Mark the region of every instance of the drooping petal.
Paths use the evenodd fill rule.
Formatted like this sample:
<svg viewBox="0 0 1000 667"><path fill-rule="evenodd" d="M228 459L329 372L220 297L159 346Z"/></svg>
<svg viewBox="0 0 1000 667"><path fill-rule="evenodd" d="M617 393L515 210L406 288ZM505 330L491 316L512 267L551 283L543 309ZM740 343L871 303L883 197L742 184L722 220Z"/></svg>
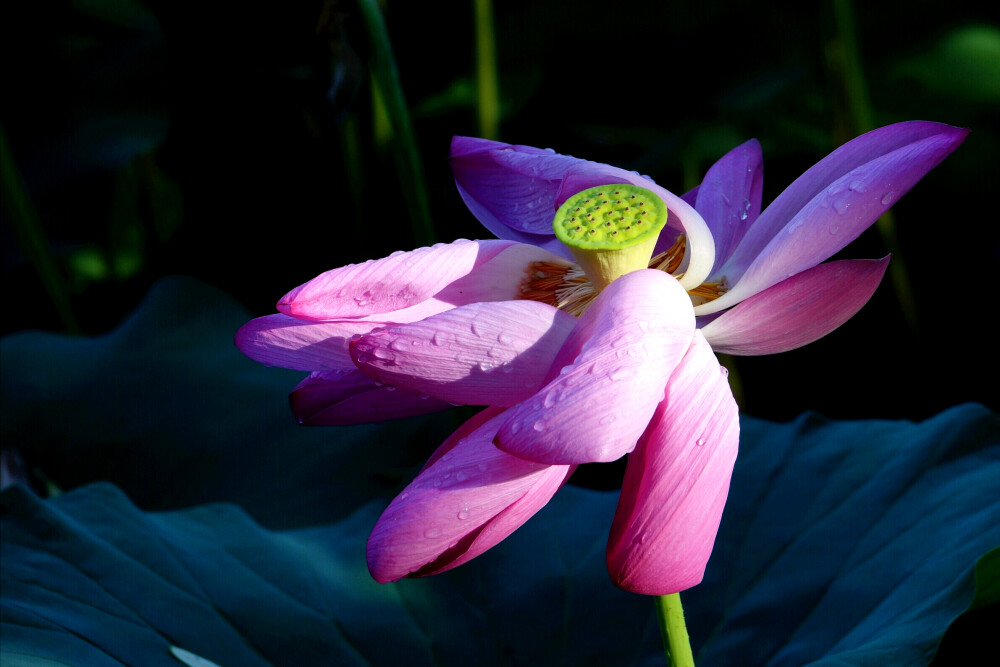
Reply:
<svg viewBox="0 0 1000 667"><path fill-rule="evenodd" d="M320 371L312 373L293 390L289 398L292 411L299 423L310 426L335 426L371 423L432 413L453 407L449 403L423 395L386 385L380 385L358 370L348 371Z"/></svg>
<svg viewBox="0 0 1000 667"><path fill-rule="evenodd" d="M471 241L462 239L449 244L440 244L408 252L398 252L385 258L349 265L328 271L289 292L277 304L278 310L293 317L310 320L330 320L361 317L399 311L419 305L510 247L512 242L499 240Z"/></svg>
<svg viewBox="0 0 1000 667"><path fill-rule="evenodd" d="M424 576L438 573L464 563L500 542L548 502L573 471L573 466L551 466L525 461L501 452L491 444L496 430L505 417L501 409L489 408L475 417L441 446L430 464L393 500L377 522L368 540L367 563L373 578L382 584L408 576Z"/></svg>
<svg viewBox="0 0 1000 667"><path fill-rule="evenodd" d="M767 245L763 247L729 291L716 300L696 307L695 314L702 315L722 310L822 261L845 246L869 226L931 169L951 153L964 138L966 131L939 125L941 131L881 155L843 174L801 207ZM760 217L722 271L733 282L734 274L727 272L742 255L747 244L753 244L759 226L767 223L770 207Z"/></svg>
<svg viewBox="0 0 1000 667"><path fill-rule="evenodd" d="M846 208L855 217L859 209L884 211L964 140L969 130L927 121L910 121L879 128L854 139L838 148L799 177L767 207L744 237L727 262L716 273L727 276L731 284L735 284L770 243L797 218L802 225L801 211L824 200L829 207ZM876 166L865 170L864 166L901 150L903 160L889 160L898 170L899 179L891 178L896 174L885 172L887 178L874 182ZM863 204L850 198L855 183L864 189L856 195L866 195L874 202ZM846 233L845 223L836 223L842 228L839 233ZM831 252L813 263L830 257ZM856 176L844 177L858 170ZM876 218L872 218L863 224L870 224ZM907 165L906 158L915 161ZM827 190L827 197L820 196Z"/></svg>
<svg viewBox="0 0 1000 667"><path fill-rule="evenodd" d="M370 322L346 322L324 323L303 321L283 314L275 314L253 319L239 329L235 337L235 344L246 356L262 364L304 371L327 370L353 371L355 367L348 352L349 341L354 335L366 333L381 324Z"/></svg>
<svg viewBox="0 0 1000 667"><path fill-rule="evenodd" d="M880 260L847 260L825 263L797 274L749 298L705 325L700 330L716 352L738 355L760 355L777 353L797 348L823 337L851 318L868 301L882 279L889 261L887 257Z"/></svg>
<svg viewBox="0 0 1000 667"><path fill-rule="evenodd" d="M523 300L491 303L475 303L453 309L418 322L384 327L351 343L351 355L356 365L369 375L381 382L454 403L476 405L510 406L532 395L541 386L551 364L576 322L574 317L544 303Z"/></svg>
<svg viewBox="0 0 1000 667"><path fill-rule="evenodd" d="M762 200L763 170L761 146L755 138L728 152L708 170L698 191L695 207L707 224L715 240L715 267L721 268L729 258L738 244L760 213ZM708 280L714 280L716 276L710 275Z"/></svg>
<svg viewBox="0 0 1000 667"><path fill-rule="evenodd" d="M686 589L700 582L713 547L727 495L738 448L739 426L737 407L729 389L725 371L719 365L705 339L698 332L688 353L671 378L664 398L647 430L629 458L622 489L607 548L608 569L615 584L627 590L648 595L670 594Z"/></svg>
<svg viewBox="0 0 1000 667"><path fill-rule="evenodd" d="M517 457L552 464L565 464L616 460L631 451L663 396L667 379L687 350L695 328L689 297L679 283L667 274L654 270L643 270L624 275L604 290L580 319L549 371L549 382L531 398L511 409L509 417L498 432L496 446Z"/></svg>
<svg viewBox="0 0 1000 667"><path fill-rule="evenodd" d="M560 184L568 169L584 160L526 146L520 146L467 137L453 137L450 160L459 191L474 216L485 226L501 238L510 238L510 232L554 239L551 222L557 207L555 200Z"/></svg>
<svg viewBox="0 0 1000 667"><path fill-rule="evenodd" d="M629 183L649 190L661 198L668 207L669 215L667 223L653 252L658 253L668 249L677 235L669 230L681 230L687 237L687 248L685 257L679 269L683 274L676 277L685 289L692 289L702 284L711 271L715 260L715 243L710 229L699 213L684 199L661 187L647 177L609 165L587 162L575 166L567 172L556 200L558 206L571 196L591 187L620 183Z"/></svg>

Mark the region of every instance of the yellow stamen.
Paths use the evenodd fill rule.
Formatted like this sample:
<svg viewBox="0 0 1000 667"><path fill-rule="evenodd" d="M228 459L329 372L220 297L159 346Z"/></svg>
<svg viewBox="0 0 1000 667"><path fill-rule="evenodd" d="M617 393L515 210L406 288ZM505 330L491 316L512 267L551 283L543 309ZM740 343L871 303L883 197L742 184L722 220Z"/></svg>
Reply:
<svg viewBox="0 0 1000 667"><path fill-rule="evenodd" d="M598 293L594 286L581 268L575 264L548 262L533 262L526 269L526 277L522 280L519 292L519 298L543 302L576 316L582 315ZM686 237L681 233L672 246L667 250L653 257L649 263L649 268L664 271L677 277L674 273L680 266L686 250ZM708 282L688 291L695 306L714 300L729 290L729 284L724 279L718 282Z"/></svg>

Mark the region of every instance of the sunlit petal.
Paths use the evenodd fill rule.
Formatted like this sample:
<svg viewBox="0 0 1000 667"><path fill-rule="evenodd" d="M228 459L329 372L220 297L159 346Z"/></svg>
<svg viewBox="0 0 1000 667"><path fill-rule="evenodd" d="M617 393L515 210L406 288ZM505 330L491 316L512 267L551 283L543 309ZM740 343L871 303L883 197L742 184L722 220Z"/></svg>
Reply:
<svg viewBox="0 0 1000 667"><path fill-rule="evenodd" d="M651 595L662 595L680 591L700 583L713 546L727 496L733 467L737 456L739 433L738 411L729 388L725 373L716 360L709 345L698 333L692 347L671 378L665 397L645 433L628 460L622 491L607 547L607 561L610 574L616 585L634 592Z"/></svg>

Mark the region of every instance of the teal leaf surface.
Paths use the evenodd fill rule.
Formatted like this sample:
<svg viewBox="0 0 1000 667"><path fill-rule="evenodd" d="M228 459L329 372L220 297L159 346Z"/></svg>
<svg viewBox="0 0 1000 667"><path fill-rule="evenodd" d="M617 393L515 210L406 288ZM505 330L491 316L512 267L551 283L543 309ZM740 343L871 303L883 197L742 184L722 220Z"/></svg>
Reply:
<svg viewBox="0 0 1000 667"><path fill-rule="evenodd" d="M217 501L234 501L268 527L289 527L327 521L345 516L379 494L392 494L451 430L451 419L418 419L341 429L303 428L294 422L286 396L305 373L264 367L244 357L233 345L234 332L251 317L238 303L217 289L187 278L173 277L157 282L138 309L112 332L93 338L27 331L0 340L2 403L0 434L5 445L17 447L30 469L39 469L62 489L98 480L112 481L142 509L169 509Z"/></svg>
<svg viewBox="0 0 1000 667"><path fill-rule="evenodd" d="M618 494L566 487L521 530L482 557L442 575L381 586L371 581L364 563L364 540L391 495L452 426L448 414L369 427L314 429L298 427L288 414L285 396L300 374L256 366L232 348L232 334L249 316L223 293L190 280L173 278L158 285L132 317L104 337L83 338L28 332L6 337L1 343L2 441L71 492L44 501L19 484L1 494L0 662L5 664L178 665L179 655L221 665L401 664L658 665L663 661L651 600L614 589L604 568L604 547ZM704 583L682 594L698 663L705 665L928 665L947 627L968 608L985 613L1000 600L1000 425L994 413L966 404L918 424L901 421L836 422L809 413L786 425L742 418L741 451L720 533Z"/></svg>

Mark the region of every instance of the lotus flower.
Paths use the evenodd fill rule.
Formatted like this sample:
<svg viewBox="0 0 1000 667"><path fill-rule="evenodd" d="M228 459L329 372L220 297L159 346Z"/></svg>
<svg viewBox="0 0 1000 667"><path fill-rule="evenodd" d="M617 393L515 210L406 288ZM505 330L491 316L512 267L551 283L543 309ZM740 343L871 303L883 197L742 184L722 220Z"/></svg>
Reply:
<svg viewBox="0 0 1000 667"><path fill-rule="evenodd" d="M889 259L819 263L847 244L963 140L966 130L916 121L876 130L843 146L800 177L761 214L761 150L754 140L736 148L711 168L700 188L680 198L632 172L532 148L461 137L452 142L452 162L459 190L472 212L503 241L458 241L329 271L282 297L278 314L251 321L237 333L237 346L262 363L313 371L291 394L292 409L304 424L346 424L419 414L462 403L490 406L455 432L379 519L368 544L369 567L378 581L430 574L454 567L499 542L547 502L580 462L612 460L631 452L608 548L608 565L616 585L649 595L679 591L700 581L717 530L736 453L738 428L735 405L712 351L759 355L795 348L827 334L859 310L878 285ZM617 184L644 188L664 202L668 214L651 261L604 287L576 265L552 232L553 213L568 199L592 187Z"/></svg>

